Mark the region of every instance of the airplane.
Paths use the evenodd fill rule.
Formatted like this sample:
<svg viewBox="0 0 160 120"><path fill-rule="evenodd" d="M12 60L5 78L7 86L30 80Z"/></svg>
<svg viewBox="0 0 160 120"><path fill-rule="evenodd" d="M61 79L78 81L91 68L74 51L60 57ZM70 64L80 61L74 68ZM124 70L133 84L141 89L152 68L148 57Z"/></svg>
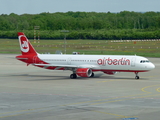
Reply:
<svg viewBox="0 0 160 120"><path fill-rule="evenodd" d="M106 74L113 75L117 73L118 72L131 72L135 73L135 79L139 79L138 73L141 72L146 72L151 70L155 68L155 65L152 63L146 58L141 56L131 55L86 55L82 54L82 55L62 54L41 54L37 53L23 32L18 32L18 37L21 51L22 55L16 56L16 60L17 59L23 62L27 63L27 66L31 64L38 67L47 69L52 70L69 70L73 72L70 76L71 79L75 79L78 77L76 76L85 77L94 77L94 72L100 71Z"/></svg>

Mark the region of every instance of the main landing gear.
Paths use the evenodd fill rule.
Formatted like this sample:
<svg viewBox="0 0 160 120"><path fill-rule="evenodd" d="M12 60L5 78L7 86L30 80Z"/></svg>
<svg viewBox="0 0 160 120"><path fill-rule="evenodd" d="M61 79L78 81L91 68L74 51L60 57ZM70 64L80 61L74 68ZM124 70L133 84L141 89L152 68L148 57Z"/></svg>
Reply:
<svg viewBox="0 0 160 120"><path fill-rule="evenodd" d="M76 79L77 77L78 76L74 73L70 75L71 80L72 79Z"/></svg>
<svg viewBox="0 0 160 120"><path fill-rule="evenodd" d="M136 76L135 75L135 79L139 79L141 77L138 76L138 72L135 72Z"/></svg>

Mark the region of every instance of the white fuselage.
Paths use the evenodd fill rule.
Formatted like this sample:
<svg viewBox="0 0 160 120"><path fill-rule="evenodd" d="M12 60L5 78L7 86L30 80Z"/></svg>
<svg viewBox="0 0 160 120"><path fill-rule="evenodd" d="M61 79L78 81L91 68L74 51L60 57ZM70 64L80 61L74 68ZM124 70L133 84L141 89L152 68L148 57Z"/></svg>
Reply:
<svg viewBox="0 0 160 120"><path fill-rule="evenodd" d="M57 66L62 65L66 65L70 66L75 65L79 67L80 68L92 68L93 71L103 71L107 70L111 71L134 72L143 72L148 71L155 68L154 64L150 62L149 61L147 58L139 56L115 55L69 55L45 54L38 54L38 57L43 61L47 63L57 65Z"/></svg>

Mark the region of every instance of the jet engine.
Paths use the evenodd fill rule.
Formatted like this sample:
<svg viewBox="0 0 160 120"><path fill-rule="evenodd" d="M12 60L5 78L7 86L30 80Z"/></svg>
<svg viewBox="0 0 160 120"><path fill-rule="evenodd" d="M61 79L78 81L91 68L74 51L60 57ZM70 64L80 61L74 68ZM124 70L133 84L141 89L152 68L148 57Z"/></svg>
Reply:
<svg viewBox="0 0 160 120"><path fill-rule="evenodd" d="M117 73L118 72L111 71L107 71L103 73L111 75L113 75Z"/></svg>
<svg viewBox="0 0 160 120"><path fill-rule="evenodd" d="M88 68L79 68L76 70L76 74L81 77L91 77L92 73L92 70Z"/></svg>

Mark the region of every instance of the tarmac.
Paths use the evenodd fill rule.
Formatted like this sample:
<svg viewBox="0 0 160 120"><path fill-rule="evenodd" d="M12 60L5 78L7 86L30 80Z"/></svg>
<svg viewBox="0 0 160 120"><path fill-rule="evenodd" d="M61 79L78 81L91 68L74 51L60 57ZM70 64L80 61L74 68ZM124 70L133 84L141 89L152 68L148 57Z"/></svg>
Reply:
<svg viewBox="0 0 160 120"><path fill-rule="evenodd" d="M110 75L104 74L100 72L95 73L95 78L83 78L79 77L76 79L70 79L71 71L53 71L35 67L31 65L27 66L23 63L15 59L16 55L6 54L0 54L0 120L132 120L136 119L141 120L160 120L160 61L159 63L160 58L149 58L149 60L155 64L156 68L150 72L139 73L140 79L136 81L134 73L119 73L114 75Z"/></svg>

